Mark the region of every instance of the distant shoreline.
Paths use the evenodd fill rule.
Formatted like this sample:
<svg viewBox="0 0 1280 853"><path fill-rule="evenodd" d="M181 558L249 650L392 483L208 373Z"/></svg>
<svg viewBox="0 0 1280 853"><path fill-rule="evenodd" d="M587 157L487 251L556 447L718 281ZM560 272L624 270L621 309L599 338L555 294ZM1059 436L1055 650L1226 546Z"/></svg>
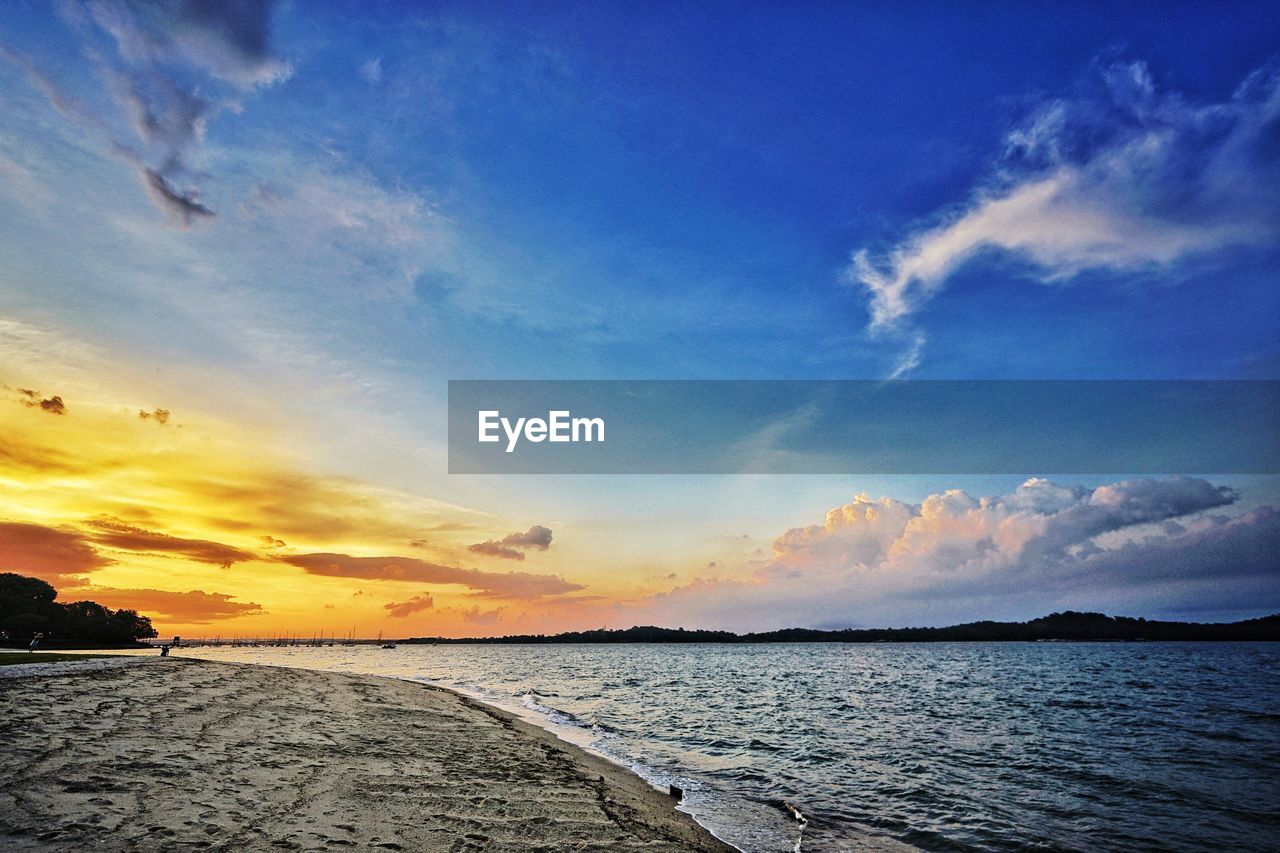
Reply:
<svg viewBox="0 0 1280 853"><path fill-rule="evenodd" d="M626 643L728 643L759 644L801 642L866 643L933 642L1079 642L1280 641L1280 614L1230 623L1189 623L1066 611L1026 622L984 621L944 627L844 629L834 630L795 628L744 634L721 631L674 629L648 626L617 630L601 630L550 635L515 635L487 638L452 638L434 637L412 638L397 641L409 644L503 644Z"/></svg>

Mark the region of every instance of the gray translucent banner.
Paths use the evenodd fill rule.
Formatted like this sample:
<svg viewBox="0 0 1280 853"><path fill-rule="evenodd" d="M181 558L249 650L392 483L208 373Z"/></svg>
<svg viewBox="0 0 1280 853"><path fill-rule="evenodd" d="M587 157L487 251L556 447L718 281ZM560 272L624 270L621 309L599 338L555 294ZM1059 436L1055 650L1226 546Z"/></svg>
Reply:
<svg viewBox="0 0 1280 853"><path fill-rule="evenodd" d="M453 380L449 382L449 471L455 474L1029 474L1273 474L1280 473L1280 380L1184 381L601 381Z"/></svg>

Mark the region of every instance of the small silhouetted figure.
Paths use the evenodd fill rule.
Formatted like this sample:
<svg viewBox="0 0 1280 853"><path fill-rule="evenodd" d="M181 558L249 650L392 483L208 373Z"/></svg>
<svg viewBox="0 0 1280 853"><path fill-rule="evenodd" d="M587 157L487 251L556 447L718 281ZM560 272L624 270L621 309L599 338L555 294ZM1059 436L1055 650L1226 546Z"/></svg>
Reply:
<svg viewBox="0 0 1280 853"><path fill-rule="evenodd" d="M161 657L165 657L169 656L170 645L164 644L160 646L161 652Z"/></svg>
<svg viewBox="0 0 1280 853"><path fill-rule="evenodd" d="M35 651L39 646L41 640L45 635L42 633L36 633L29 645L29 653Z"/></svg>

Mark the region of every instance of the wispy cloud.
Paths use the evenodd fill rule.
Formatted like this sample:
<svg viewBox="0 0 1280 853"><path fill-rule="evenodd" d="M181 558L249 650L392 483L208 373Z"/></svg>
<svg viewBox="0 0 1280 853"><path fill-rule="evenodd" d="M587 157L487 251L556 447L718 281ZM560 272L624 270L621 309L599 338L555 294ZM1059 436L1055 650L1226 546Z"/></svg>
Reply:
<svg viewBox="0 0 1280 853"><path fill-rule="evenodd" d="M363 80L371 85L375 85L381 82L383 74L381 63L381 57L374 57L361 65L358 70L360 76Z"/></svg>
<svg viewBox="0 0 1280 853"><path fill-rule="evenodd" d="M87 522L92 540L101 545L134 552L154 552L179 555L194 560L227 568L235 563L255 559L255 555L246 550L214 541L178 537L129 524L116 518L102 517Z"/></svg>
<svg viewBox="0 0 1280 853"><path fill-rule="evenodd" d="M1180 261L1231 247L1269 245L1280 235L1280 151L1273 142L1280 113L1280 73L1273 67L1256 70L1224 102L1196 103L1178 93L1159 90L1144 62L1114 63L1102 68L1094 93L1045 101L1009 135L991 179L976 189L967 202L935 216L935 224L916 230L885 250L857 249L844 278L866 292L872 332L904 335L911 342L896 376L917 366L925 338L907 324L961 266L983 252L1005 252L1028 267L1028 275L1045 283L1066 279L1092 269L1125 273L1165 270Z"/></svg>
<svg viewBox="0 0 1280 853"><path fill-rule="evenodd" d="M282 562L299 567L312 574L335 577L461 585L486 596L513 599L533 599L584 589L583 585L566 581L563 577L522 572L490 572L445 565L410 557L388 556L360 557L339 553L311 553L284 556L277 558Z"/></svg>
<svg viewBox="0 0 1280 853"><path fill-rule="evenodd" d="M91 0L71 6L68 15L79 20L90 19L113 38L122 57L135 66L186 65L243 89L278 81L290 73L290 67L273 56L270 50L270 19L277 0L175 0L171 2L141 3L124 0Z"/></svg>
<svg viewBox="0 0 1280 853"><path fill-rule="evenodd" d="M288 77L289 67L271 54L269 37L274 0L179 0L162 3L137 3L124 0L87 0L65 3L63 16L79 35L83 52L94 62L119 115L94 108L64 93L44 71L11 48L0 46L3 56L23 69L31 83L59 112L102 140L117 157L135 169L147 195L170 219L185 228L215 214L200 198L197 185L203 174L191 164L191 156L204 139L207 121L221 109L240 109L238 95ZM134 142L122 142L120 117L133 130ZM201 92L220 87L232 95L214 99Z"/></svg>

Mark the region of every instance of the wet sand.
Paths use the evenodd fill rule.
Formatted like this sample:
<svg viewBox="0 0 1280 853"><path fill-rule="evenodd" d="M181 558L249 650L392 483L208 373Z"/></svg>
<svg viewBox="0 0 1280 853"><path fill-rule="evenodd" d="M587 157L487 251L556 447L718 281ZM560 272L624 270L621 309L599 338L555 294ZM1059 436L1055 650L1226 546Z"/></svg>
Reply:
<svg viewBox="0 0 1280 853"><path fill-rule="evenodd" d="M361 849L423 851L644 850L730 851L640 778L505 713L436 687L376 677L180 659L134 658L122 665L62 664L52 673L25 674L26 666L5 667L0 694L0 849L167 850Z"/></svg>

